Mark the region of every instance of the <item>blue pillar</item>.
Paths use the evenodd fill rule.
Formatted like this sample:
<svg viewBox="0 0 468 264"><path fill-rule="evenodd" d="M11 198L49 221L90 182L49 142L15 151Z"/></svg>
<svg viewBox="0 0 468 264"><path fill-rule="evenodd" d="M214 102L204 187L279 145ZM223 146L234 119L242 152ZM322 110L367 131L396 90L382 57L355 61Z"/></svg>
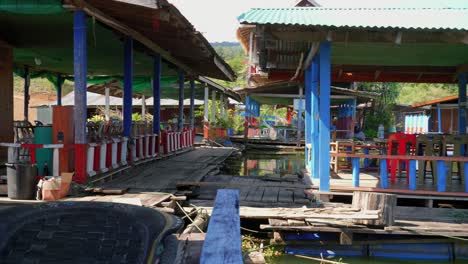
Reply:
<svg viewBox="0 0 468 264"><path fill-rule="evenodd" d="M74 120L75 124L74 128L75 136L75 144L86 144L86 133L87 111L86 83L87 77L87 57L86 34L86 13L82 10L78 10L74 12L74 73L75 95L74 102L75 106L74 111Z"/></svg>
<svg viewBox="0 0 468 264"><path fill-rule="evenodd" d="M330 191L330 114L331 80L331 43L327 41L320 43L320 55L319 53L320 61L319 75L320 77L320 84L319 123L319 174L320 182L319 191Z"/></svg>
<svg viewBox="0 0 468 264"><path fill-rule="evenodd" d="M195 89L195 84L194 80L190 80L190 128L194 129L194 109Z"/></svg>
<svg viewBox="0 0 468 264"><path fill-rule="evenodd" d="M57 105L60 106L62 105L62 92L63 78L60 73L59 75L58 73L57 78L57 82L56 86L57 92Z"/></svg>
<svg viewBox="0 0 468 264"><path fill-rule="evenodd" d="M463 166L464 166L464 187L465 192L468 192L468 162L464 162Z"/></svg>
<svg viewBox="0 0 468 264"><path fill-rule="evenodd" d="M360 165L359 158L352 158L352 181L353 187L359 187L359 183Z"/></svg>
<svg viewBox="0 0 468 264"><path fill-rule="evenodd" d="M133 81L133 40L131 37L127 37L124 44L124 83L123 106L123 135L126 137L130 137L131 133L132 125L132 115Z"/></svg>
<svg viewBox="0 0 468 264"><path fill-rule="evenodd" d="M184 122L184 111L183 113L184 105L184 78L185 80L184 72L181 70L180 69L178 74L179 78L178 80L179 86L179 106L178 127L178 131L182 131Z"/></svg>
<svg viewBox="0 0 468 264"><path fill-rule="evenodd" d="M458 122L459 134L466 134L466 103L467 81L467 74L465 73L460 73L458 76L458 83L459 87L458 92L459 96L458 103L459 111L458 118Z"/></svg>
<svg viewBox="0 0 468 264"><path fill-rule="evenodd" d="M409 189L412 190L416 190L416 160L409 160L409 170L408 168L409 174ZM421 160L420 162L422 162Z"/></svg>
<svg viewBox="0 0 468 264"><path fill-rule="evenodd" d="M318 91L319 71L319 55L317 54L313 60L310 67L311 83L311 141L312 147L310 163L309 165L311 170L312 178L317 179L319 178L319 143L319 125L318 121L319 111L319 95Z"/></svg>
<svg viewBox="0 0 468 264"><path fill-rule="evenodd" d="M311 152L311 140L312 136L311 125L312 122L311 117L311 89L312 83L310 67L305 70L305 133L305 149L305 165L307 169L309 169L312 174L312 170L310 170L310 164Z"/></svg>
<svg viewBox="0 0 468 264"><path fill-rule="evenodd" d="M440 192L445 192L446 190L446 184L447 170L444 161L437 161L437 191Z"/></svg>
<svg viewBox="0 0 468 264"><path fill-rule="evenodd" d="M153 115L153 133L155 134L159 134L160 132L160 95L161 91L160 87L161 81L161 56L158 54L154 56L153 81Z"/></svg>
<svg viewBox="0 0 468 264"><path fill-rule="evenodd" d="M441 112L440 104L437 104L437 111L438 119L437 117L438 127L438 133L442 133L442 127Z"/></svg>
<svg viewBox="0 0 468 264"><path fill-rule="evenodd" d="M388 188L388 173L387 160L385 159L381 159L380 162L380 180L381 188L386 189Z"/></svg>

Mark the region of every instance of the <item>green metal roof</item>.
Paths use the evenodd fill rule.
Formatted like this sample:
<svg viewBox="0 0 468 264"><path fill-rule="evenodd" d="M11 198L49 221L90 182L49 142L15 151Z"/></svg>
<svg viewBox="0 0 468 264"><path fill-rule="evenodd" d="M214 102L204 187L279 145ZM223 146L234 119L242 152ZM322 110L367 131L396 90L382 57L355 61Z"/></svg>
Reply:
<svg viewBox="0 0 468 264"><path fill-rule="evenodd" d="M238 17L238 21L243 24L267 24L288 25L311 26L334 27L363 28L383 28L406 29L443 30L468 30L468 8L333 8L311 7L297 7L293 8L254 8L242 14Z"/></svg>

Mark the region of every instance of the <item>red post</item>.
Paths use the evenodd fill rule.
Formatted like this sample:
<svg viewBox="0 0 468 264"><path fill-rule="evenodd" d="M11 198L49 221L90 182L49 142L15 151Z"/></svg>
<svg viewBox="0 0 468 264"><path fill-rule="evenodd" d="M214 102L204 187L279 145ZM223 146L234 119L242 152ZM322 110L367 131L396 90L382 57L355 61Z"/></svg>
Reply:
<svg viewBox="0 0 468 264"><path fill-rule="evenodd" d="M87 179L86 168L86 158L87 144L75 144L75 174L73 178L73 180L77 183L81 184L86 183Z"/></svg>

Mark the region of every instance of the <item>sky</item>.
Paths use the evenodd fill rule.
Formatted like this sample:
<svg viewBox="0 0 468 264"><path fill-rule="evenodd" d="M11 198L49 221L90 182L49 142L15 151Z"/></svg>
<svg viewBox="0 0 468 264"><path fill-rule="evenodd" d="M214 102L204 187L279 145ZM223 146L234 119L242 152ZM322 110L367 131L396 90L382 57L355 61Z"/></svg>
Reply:
<svg viewBox="0 0 468 264"><path fill-rule="evenodd" d="M202 32L205 37L211 42L236 41L236 30L239 25L237 20L237 16L250 9L256 7L260 8L277 7L289 7L294 6L295 0L167 0L171 3L174 4L191 23L195 26L196 30ZM468 0L316 0L322 7L468 7Z"/></svg>

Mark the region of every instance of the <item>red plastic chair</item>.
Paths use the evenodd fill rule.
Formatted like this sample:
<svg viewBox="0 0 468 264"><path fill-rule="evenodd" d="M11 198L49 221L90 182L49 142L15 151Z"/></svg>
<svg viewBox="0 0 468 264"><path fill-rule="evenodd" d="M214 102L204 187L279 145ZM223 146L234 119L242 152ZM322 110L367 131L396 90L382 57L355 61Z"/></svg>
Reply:
<svg viewBox="0 0 468 264"><path fill-rule="evenodd" d="M411 134L396 133L390 135L388 139L388 155L414 155L416 146L416 136ZM391 159L389 163L388 169L390 170L391 174L391 183L394 184L396 179L396 171L399 167L399 173L401 177L402 170L400 162L405 162L405 168L407 176L406 179L408 184L409 180L408 173L409 164L409 160L405 159ZM409 146L409 154L408 151L408 144ZM395 150L396 148L396 154Z"/></svg>

